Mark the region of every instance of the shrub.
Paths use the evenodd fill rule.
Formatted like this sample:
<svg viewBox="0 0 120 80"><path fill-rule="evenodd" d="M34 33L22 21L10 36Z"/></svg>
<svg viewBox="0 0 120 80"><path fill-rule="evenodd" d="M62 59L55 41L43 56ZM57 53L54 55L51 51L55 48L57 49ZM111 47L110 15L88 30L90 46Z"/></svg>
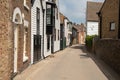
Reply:
<svg viewBox="0 0 120 80"><path fill-rule="evenodd" d="M87 35L86 38L86 46L92 48L92 43L93 45L92 41L93 43L93 38L97 36L98 35L93 35L91 36Z"/></svg>

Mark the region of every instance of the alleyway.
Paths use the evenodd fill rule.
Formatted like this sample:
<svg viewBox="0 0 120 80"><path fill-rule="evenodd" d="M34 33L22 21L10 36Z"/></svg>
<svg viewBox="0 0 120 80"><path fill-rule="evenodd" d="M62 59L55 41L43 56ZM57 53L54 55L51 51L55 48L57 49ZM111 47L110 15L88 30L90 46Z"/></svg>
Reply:
<svg viewBox="0 0 120 80"><path fill-rule="evenodd" d="M23 72L17 76L16 76L14 80L117 80L118 77L113 73L115 75L110 76L112 75L106 70L108 69L102 68L102 67L100 63L99 62L97 66L96 61L92 58L91 57L91 56L87 54L85 50L84 51L84 46L77 46L79 45L68 48L63 51L57 52L56 54L52 55L44 60L41 61L33 65L28 68ZM104 76L103 72L106 74ZM107 78L109 77L110 79ZM104 70L102 71L100 70ZM119 78L118 80L120 80Z"/></svg>

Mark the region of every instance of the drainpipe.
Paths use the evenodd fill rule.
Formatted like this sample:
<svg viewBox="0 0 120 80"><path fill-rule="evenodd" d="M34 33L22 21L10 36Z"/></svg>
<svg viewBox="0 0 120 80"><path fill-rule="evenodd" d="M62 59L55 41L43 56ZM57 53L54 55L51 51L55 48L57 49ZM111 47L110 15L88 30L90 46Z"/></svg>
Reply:
<svg viewBox="0 0 120 80"><path fill-rule="evenodd" d="M97 13L100 21L99 26L99 30L100 30L99 34L100 40L102 37L102 17L101 12L99 12Z"/></svg>
<svg viewBox="0 0 120 80"><path fill-rule="evenodd" d="M118 17L119 15L118 20L118 39L120 39L120 0L119 1L119 10L118 8L119 12L118 10Z"/></svg>
<svg viewBox="0 0 120 80"><path fill-rule="evenodd" d="M44 53L44 35L45 37L44 32L44 26L45 28L44 23L44 17L45 9L43 9L43 49L42 58L44 59L45 58Z"/></svg>

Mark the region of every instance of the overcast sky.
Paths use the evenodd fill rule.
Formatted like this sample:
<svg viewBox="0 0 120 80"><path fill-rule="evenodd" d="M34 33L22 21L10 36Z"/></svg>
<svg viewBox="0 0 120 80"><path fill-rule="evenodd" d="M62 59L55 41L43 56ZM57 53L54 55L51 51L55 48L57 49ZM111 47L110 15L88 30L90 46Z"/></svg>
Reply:
<svg viewBox="0 0 120 80"><path fill-rule="evenodd" d="M78 24L83 23L85 23L85 19L86 15L85 17L86 13L86 5L87 1L92 1L97 2L95 1L99 2L103 2L105 0L59 0L60 12L64 14L65 16L69 18L70 21L75 22Z"/></svg>

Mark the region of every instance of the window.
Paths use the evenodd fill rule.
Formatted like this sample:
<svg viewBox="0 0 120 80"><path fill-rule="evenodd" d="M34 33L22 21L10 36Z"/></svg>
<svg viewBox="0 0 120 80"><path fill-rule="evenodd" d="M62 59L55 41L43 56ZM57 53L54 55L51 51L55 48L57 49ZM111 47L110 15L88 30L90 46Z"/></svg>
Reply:
<svg viewBox="0 0 120 80"><path fill-rule="evenodd" d="M46 17L47 21L46 19L47 23L47 25L51 25L52 24L51 19L52 10L52 6L49 4L47 4Z"/></svg>
<svg viewBox="0 0 120 80"><path fill-rule="evenodd" d="M114 31L115 29L115 23L114 22L110 22L110 31Z"/></svg>
<svg viewBox="0 0 120 80"><path fill-rule="evenodd" d="M58 8L56 8L56 17L58 20Z"/></svg>
<svg viewBox="0 0 120 80"><path fill-rule="evenodd" d="M27 38L28 28L25 27L24 30L24 44L23 48L24 46L23 51L23 62L26 62L28 60L27 51Z"/></svg>
<svg viewBox="0 0 120 80"><path fill-rule="evenodd" d="M51 35L49 34L54 34L54 29L53 29L55 26L55 5L52 3L46 3L46 34Z"/></svg>
<svg viewBox="0 0 120 80"><path fill-rule="evenodd" d="M37 34L40 34L40 10L41 9L37 8L37 13L36 17L37 27Z"/></svg>
<svg viewBox="0 0 120 80"><path fill-rule="evenodd" d="M56 29L54 29L54 41L56 41Z"/></svg>
<svg viewBox="0 0 120 80"><path fill-rule="evenodd" d="M47 49L49 52L50 48L50 36L47 36Z"/></svg>
<svg viewBox="0 0 120 80"><path fill-rule="evenodd" d="M46 14L46 19L47 25L54 25L55 21L55 10L54 5L50 4L47 4L46 9L47 7Z"/></svg>

